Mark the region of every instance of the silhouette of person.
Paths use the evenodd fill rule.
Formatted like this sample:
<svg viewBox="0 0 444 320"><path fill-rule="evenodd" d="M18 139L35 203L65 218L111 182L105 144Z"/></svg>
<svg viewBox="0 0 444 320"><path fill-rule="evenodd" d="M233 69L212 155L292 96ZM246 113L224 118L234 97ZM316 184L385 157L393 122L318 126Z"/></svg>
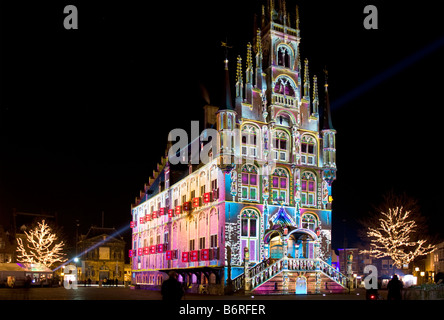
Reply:
<svg viewBox="0 0 444 320"><path fill-rule="evenodd" d="M161 292L163 300L172 301L176 301L181 300L184 293L181 283L177 280L177 274L175 271L171 271L168 275L168 279L163 282L161 288Z"/></svg>
<svg viewBox="0 0 444 320"><path fill-rule="evenodd" d="M387 300L401 300L401 291L403 287L403 285L401 281L399 280L397 275L394 275L390 281L389 281L387 286L388 292Z"/></svg>

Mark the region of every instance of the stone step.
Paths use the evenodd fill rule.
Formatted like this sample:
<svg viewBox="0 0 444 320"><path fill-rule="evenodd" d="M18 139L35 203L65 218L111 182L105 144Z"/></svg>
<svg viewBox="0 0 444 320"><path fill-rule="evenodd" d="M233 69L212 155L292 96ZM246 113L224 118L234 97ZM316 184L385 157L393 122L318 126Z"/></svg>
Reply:
<svg viewBox="0 0 444 320"><path fill-rule="evenodd" d="M281 294L285 293L283 290L283 276L282 272L281 272L270 279L256 288L251 292L254 294ZM288 293L295 293L296 287L296 280L300 274L307 278L307 294L316 294L316 272L288 272L289 280ZM347 291L341 285L337 283L321 272L320 271L321 278L320 293L341 293Z"/></svg>

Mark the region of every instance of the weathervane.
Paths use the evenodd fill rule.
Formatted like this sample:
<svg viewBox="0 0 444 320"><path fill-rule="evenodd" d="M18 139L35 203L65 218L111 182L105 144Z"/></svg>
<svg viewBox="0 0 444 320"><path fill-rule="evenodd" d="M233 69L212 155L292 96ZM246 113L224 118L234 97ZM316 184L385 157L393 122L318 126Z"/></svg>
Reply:
<svg viewBox="0 0 444 320"><path fill-rule="evenodd" d="M227 39L226 42L221 41L221 47L224 47L225 49L225 62L227 65L228 61L228 49L234 48L233 47L228 45L227 43L228 43Z"/></svg>

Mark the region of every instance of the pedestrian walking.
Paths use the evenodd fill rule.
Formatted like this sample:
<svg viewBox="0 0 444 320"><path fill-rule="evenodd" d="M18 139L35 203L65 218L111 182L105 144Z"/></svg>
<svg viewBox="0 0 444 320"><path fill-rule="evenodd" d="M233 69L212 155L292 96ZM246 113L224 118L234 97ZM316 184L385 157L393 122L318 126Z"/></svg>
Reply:
<svg viewBox="0 0 444 320"><path fill-rule="evenodd" d="M394 275L390 281L389 281L387 286L388 292L387 300L401 300L401 291L403 287L403 283L399 280L397 275Z"/></svg>
<svg viewBox="0 0 444 320"><path fill-rule="evenodd" d="M177 273L173 271L170 271L168 279L163 282L161 288L161 292L163 300L170 301L176 301L181 300L184 293L181 283L177 280Z"/></svg>

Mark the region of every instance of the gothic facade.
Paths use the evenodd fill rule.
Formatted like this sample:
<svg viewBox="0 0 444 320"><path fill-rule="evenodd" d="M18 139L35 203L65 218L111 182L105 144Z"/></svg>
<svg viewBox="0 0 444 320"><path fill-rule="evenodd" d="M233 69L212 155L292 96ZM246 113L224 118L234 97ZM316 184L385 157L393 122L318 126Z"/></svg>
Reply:
<svg viewBox="0 0 444 320"><path fill-rule="evenodd" d="M218 108L206 106L207 112L218 111L206 118L214 119L218 134L217 147L210 152L210 160L207 164L185 166L185 175L178 177L173 173L177 168L169 163L167 154L162 160L132 208L133 243L130 252L132 259L133 283L140 286L158 286L169 271L173 270L180 274L180 280L188 283L190 288L219 292L224 289L266 292L276 283L278 289L289 293L304 292L319 292L329 284L342 290L346 279L331 266L331 245L332 197L331 188L336 176L336 142L329 107L327 75L325 71L324 102L320 103L317 77L310 78L307 60L301 61L299 48L300 38L298 8L293 24L285 6L276 9L272 2L262 10L261 25L253 42L246 47L246 65L244 71L241 57L237 58L235 93L232 100L227 59L225 63L225 100Z"/></svg>

